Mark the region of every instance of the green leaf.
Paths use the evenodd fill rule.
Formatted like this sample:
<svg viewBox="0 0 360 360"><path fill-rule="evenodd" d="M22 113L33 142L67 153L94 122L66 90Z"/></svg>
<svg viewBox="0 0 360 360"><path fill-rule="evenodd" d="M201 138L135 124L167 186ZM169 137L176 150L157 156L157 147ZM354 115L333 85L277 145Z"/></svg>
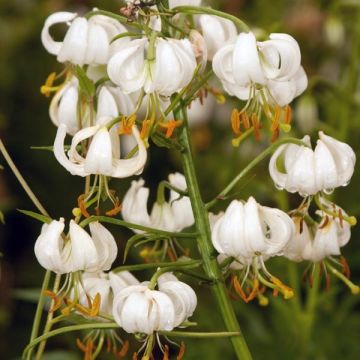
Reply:
<svg viewBox="0 0 360 360"><path fill-rule="evenodd" d="M28 216L47 224L51 223L52 219L49 217L35 212L26 210L18 209L16 209L20 212Z"/></svg>
<svg viewBox="0 0 360 360"><path fill-rule="evenodd" d="M78 65L77 65L75 69L75 72L77 77L79 81L80 92L87 97L90 98L94 96L96 90L94 82L88 78L83 68Z"/></svg>
<svg viewBox="0 0 360 360"><path fill-rule="evenodd" d="M152 134L151 138L155 145L156 145L160 147L164 147L170 149L175 149L179 151L181 151L183 148L176 140L167 138L165 135L157 132L153 134Z"/></svg>
<svg viewBox="0 0 360 360"><path fill-rule="evenodd" d="M12 291L12 295L14 299L21 300L33 303L37 303L39 299L41 290L40 288L31 288L29 289L15 289Z"/></svg>

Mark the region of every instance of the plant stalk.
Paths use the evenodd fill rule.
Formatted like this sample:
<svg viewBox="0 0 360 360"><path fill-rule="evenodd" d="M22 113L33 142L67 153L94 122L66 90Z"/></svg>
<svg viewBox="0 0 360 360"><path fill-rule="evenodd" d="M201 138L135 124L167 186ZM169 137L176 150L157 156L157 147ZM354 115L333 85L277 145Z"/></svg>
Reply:
<svg viewBox="0 0 360 360"><path fill-rule="evenodd" d="M196 227L198 231L197 240L198 247L202 258L205 272L208 277L214 281L212 289L225 324L225 326L228 332L236 332L239 334L231 338L234 350L238 359L246 360L253 359L243 336L230 300L227 295L227 291L222 273L216 258L216 252L212 244L208 214L201 196L196 174L190 140L190 136L187 122L186 109L180 106L174 113L175 119L183 120L184 125L181 131L180 140L183 145L182 157L184 174L186 179L189 194L195 219Z"/></svg>

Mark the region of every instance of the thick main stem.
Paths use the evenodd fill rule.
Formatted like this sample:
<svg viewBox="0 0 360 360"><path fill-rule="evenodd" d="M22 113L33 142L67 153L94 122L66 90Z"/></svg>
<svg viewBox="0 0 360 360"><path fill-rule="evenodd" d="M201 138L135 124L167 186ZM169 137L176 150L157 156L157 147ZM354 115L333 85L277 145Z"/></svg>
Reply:
<svg viewBox="0 0 360 360"><path fill-rule="evenodd" d="M238 359L246 360L252 358L242 333L230 300L227 295L227 291L222 273L216 259L216 253L211 241L211 235L208 214L201 196L195 170L187 123L186 110L183 108L178 108L174 113L176 119L183 120L185 125L181 131L180 140L183 146L182 157L184 174L186 179L189 194L195 219L196 226L198 231L197 242L200 253L202 257L204 269L208 277L214 281L212 289L216 299L218 306L223 318L227 331L232 332L237 332L240 334L231 338L234 349Z"/></svg>

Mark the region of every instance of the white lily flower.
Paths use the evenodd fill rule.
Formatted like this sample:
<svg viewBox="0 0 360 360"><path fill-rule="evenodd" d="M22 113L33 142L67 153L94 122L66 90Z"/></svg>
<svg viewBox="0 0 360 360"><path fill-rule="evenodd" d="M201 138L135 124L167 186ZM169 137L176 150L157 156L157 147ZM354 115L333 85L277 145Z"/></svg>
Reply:
<svg viewBox="0 0 360 360"><path fill-rule="evenodd" d="M147 208L147 203L149 195L149 189L144 186L145 180L141 179L137 181L132 181L131 186L125 195L122 205L122 215L125 221L134 223L167 231L180 231L184 228L193 224L194 220L190 201L188 197L184 196L180 198L179 194L172 190L170 194L169 202L159 203L155 202L149 215ZM186 184L183 175L176 173L169 175L169 180L172 185L182 190L186 190ZM140 231L133 231L140 233Z"/></svg>
<svg viewBox="0 0 360 360"><path fill-rule="evenodd" d="M173 274L165 273L158 278L158 286L159 290L169 296L173 303L175 308L175 321L174 325L175 327L180 325L190 317L191 317L196 308L197 304L197 297L195 292L190 286L185 283L178 280Z"/></svg>
<svg viewBox="0 0 360 360"><path fill-rule="evenodd" d="M309 228L305 221L302 221L302 225L300 228L300 219L295 219L296 226L297 230L284 252L284 256L291 260L299 262L299 261L308 260L314 262L318 262L323 260L327 257L334 255L341 255L340 248L346 245L349 241L351 236L350 225L347 221L341 221L337 218L335 219L327 217L323 213L319 212L323 217L322 222ZM344 211L343 215L347 215Z"/></svg>
<svg viewBox="0 0 360 360"><path fill-rule="evenodd" d="M237 31L236 27L232 21L216 16L203 14L198 17L198 21L207 47L208 59L212 60L215 54L220 48L233 40L237 37Z"/></svg>
<svg viewBox="0 0 360 360"><path fill-rule="evenodd" d="M202 1L203 0L169 0L169 9L170 9L181 6L200 6Z"/></svg>
<svg viewBox="0 0 360 360"><path fill-rule="evenodd" d="M111 80L121 88L124 92L129 93L137 91L143 88L146 93L156 92L164 96L169 96L185 87L191 80L196 67L196 59L190 41L186 39L181 40L156 38L155 60L146 60L145 55L149 42L148 39L139 39L131 41L120 49L109 61L107 70Z"/></svg>
<svg viewBox="0 0 360 360"><path fill-rule="evenodd" d="M145 285L135 285L126 287L115 296L113 304L113 315L116 322L128 333L142 333L150 335L155 331L171 331L175 326L175 307L170 297L161 291L151 290Z"/></svg>
<svg viewBox="0 0 360 360"><path fill-rule="evenodd" d="M49 53L56 55L59 62L64 62L68 61L78 65L91 64L106 64L112 53L122 45L128 42L129 38L124 38L111 44L113 37L119 34L127 31L126 28L114 19L101 15L96 15L88 19L82 17L78 17L77 13L65 12L56 12L48 17L42 30L41 37L43 45ZM63 23L69 24L69 28L62 42L54 41L49 32L52 25Z"/></svg>
<svg viewBox="0 0 360 360"><path fill-rule="evenodd" d="M66 134L66 126L61 124L58 129L54 145L54 154L59 163L67 169L72 175L85 176L92 174L100 174L117 178L123 178L141 173L145 165L147 157L147 153L145 145L136 126L132 126L132 131L138 145L138 153L130 159L120 159L120 150L114 149L110 134L107 128L102 125L97 125L83 129L76 133L72 140L71 146L67 157L64 148L64 141ZM88 152L85 158L80 155L76 148L82 141L92 137L92 141L89 147Z"/></svg>
<svg viewBox="0 0 360 360"><path fill-rule="evenodd" d="M213 57L213 69L215 73L221 81L226 92L243 100L247 100L252 96L258 95L256 90L259 85L270 92L271 97L281 106L288 104L295 97L304 91L307 85L307 78L305 73L300 64L301 60L300 50L296 40L289 35L285 34L270 34L270 40L262 42L257 42L254 33L240 33L237 38L219 49ZM257 84L257 88L253 87Z"/></svg>
<svg viewBox="0 0 360 360"><path fill-rule="evenodd" d="M298 192L304 196L316 194L320 191L331 192L334 188L347 185L351 178L353 173L356 160L356 155L350 146L331 137L326 135L320 131L316 147L313 151L310 146L310 140L309 136L304 136L303 141L310 147L291 144L281 145L271 157L269 165L269 172L276 186L280 189L285 189L289 192ZM278 171L278 161L281 156L284 160L284 166L285 172Z"/></svg>
<svg viewBox="0 0 360 360"><path fill-rule="evenodd" d="M89 225L91 236L82 228L72 220L70 222L69 233L66 241L63 234L64 226L64 220L62 217L59 221L54 220L49 224L44 224L40 235L35 243L34 252L41 266L56 273L61 274L79 271L97 272L103 270L109 270L117 255L117 246L111 233L98 222L94 222Z"/></svg>
<svg viewBox="0 0 360 360"><path fill-rule="evenodd" d="M212 231L212 241L214 246L219 253L242 259L242 263L248 264L254 258L258 256L263 256L268 257L281 255L285 247L293 235L294 231L294 225L290 217L285 213L280 210L259 205L252 196L245 204L236 200L232 201L221 218L216 221Z"/></svg>

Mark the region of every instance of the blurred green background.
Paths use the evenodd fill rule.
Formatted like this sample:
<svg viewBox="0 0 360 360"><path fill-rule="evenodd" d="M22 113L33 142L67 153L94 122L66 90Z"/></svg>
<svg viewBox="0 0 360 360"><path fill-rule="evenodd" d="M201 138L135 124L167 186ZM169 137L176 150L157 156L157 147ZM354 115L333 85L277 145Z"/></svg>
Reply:
<svg viewBox="0 0 360 360"><path fill-rule="evenodd" d="M52 12L63 10L83 12L94 7L117 11L121 5L120 1L0 0L0 134L15 162L52 217L57 218L63 216L69 219L83 185L82 179L70 176L55 160L50 152L30 150L30 146L52 145L56 130L48 118L49 101L40 94L39 89L49 73L62 67L42 48L40 34L44 20ZM299 41L302 51L302 62L311 80L309 88L302 99L294 101L295 124L292 131L294 136L303 136L306 132L316 136L316 131L322 129L329 134L349 143L359 155L360 115L359 61L360 51L360 1L232 0L207 2L215 7L238 15L252 26L269 32L288 32ZM323 284L313 305L296 308L297 301L307 305L310 291L305 283L297 298L289 301L271 297L269 306L263 307L238 301L234 303L244 333L255 359L358 359L360 352L360 295L353 296L343 284L333 280L330 290L326 291ZM17 212L17 208L35 210L1 157L0 164L5 166L0 173L0 210L4 213L5 224L0 227L1 276L0 281L0 359L15 359L19 357L29 337L38 293L44 271L37 263L33 251L33 246L41 227L39 223ZM209 123L193 129L198 174L204 197L209 200L255 155L269 143L266 137L259 144L250 138L238 148L232 148L229 115L231 103L220 109ZM267 171L267 161L263 161L254 173L238 185L239 198L247 198L251 193L263 204L296 208L301 199L275 190ZM153 147L150 151L150 161L143 176L151 187L167 176L169 172L181 169L178 157L167 150ZM229 340L187 340L185 359L234 359ZM199 323L198 331L223 330L221 319L207 288L201 288L193 280L186 278L196 289L199 295L199 307L193 319ZM349 186L336 191L332 198L350 214L360 217L359 172L357 168ZM82 355L75 345L76 336L69 335L49 340L45 359L80 359ZM292 285L295 278L300 282L306 264L294 265L279 258L269 261L271 271ZM352 241L342 250L352 269L352 281L360 284L360 261L359 226L352 230ZM131 233L111 227L121 249ZM113 185L122 196L131 180L125 180ZM150 274L140 274L141 279L146 280ZM218 206L218 211L226 206L225 202ZM134 252L131 262L137 259Z"/></svg>

